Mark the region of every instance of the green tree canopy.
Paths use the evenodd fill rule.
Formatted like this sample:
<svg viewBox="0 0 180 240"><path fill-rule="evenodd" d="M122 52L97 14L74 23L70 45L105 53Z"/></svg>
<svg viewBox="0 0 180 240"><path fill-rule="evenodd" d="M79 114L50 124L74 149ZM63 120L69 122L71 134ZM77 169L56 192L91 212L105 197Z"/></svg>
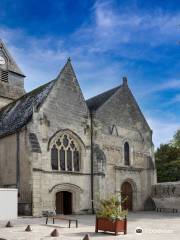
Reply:
<svg viewBox="0 0 180 240"><path fill-rule="evenodd" d="M173 140L171 142L172 146L179 148L180 148L180 129L178 130L177 131L173 137Z"/></svg>
<svg viewBox="0 0 180 240"><path fill-rule="evenodd" d="M179 131L178 129L173 138L170 142L169 144L161 144L160 146L155 153L156 166L157 170L157 176L158 182L178 181L180 180L180 129Z"/></svg>

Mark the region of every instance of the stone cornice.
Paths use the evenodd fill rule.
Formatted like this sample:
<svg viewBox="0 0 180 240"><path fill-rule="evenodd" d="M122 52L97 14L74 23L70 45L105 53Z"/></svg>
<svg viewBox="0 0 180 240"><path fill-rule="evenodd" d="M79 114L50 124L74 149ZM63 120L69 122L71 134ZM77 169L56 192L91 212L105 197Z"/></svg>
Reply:
<svg viewBox="0 0 180 240"><path fill-rule="evenodd" d="M136 172L140 172L147 169L142 168L140 168L129 166L115 166L113 167L117 170L124 171L128 171L132 172L130 171Z"/></svg>

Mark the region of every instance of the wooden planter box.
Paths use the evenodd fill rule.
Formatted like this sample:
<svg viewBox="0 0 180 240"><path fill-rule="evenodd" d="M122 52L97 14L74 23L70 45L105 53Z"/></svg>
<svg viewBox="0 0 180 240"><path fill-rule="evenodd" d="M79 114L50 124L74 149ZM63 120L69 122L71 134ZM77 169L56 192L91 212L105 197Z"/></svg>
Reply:
<svg viewBox="0 0 180 240"><path fill-rule="evenodd" d="M114 221L106 218L100 218L102 217L98 218L97 216L96 221L96 227L95 231L97 234L98 230L113 232L114 232L116 236L119 232L124 232L122 233L127 234L127 221L126 217L122 220L118 220Z"/></svg>

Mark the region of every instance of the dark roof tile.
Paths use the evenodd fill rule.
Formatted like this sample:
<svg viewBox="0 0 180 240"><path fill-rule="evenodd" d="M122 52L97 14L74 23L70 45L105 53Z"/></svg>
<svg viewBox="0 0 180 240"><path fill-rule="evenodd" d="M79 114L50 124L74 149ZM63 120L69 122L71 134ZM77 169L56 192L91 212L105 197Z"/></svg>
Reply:
<svg viewBox="0 0 180 240"><path fill-rule="evenodd" d="M0 137L15 133L16 131L20 129L24 126L29 122L31 118L33 113L33 109L38 109L43 102L54 85L55 81L55 80L52 81L28 93L24 95L20 98L6 106L0 110Z"/></svg>
<svg viewBox="0 0 180 240"><path fill-rule="evenodd" d="M86 102L88 106L90 111L95 111L107 101L121 86L117 86L119 87L116 87L100 94L87 100L86 101Z"/></svg>

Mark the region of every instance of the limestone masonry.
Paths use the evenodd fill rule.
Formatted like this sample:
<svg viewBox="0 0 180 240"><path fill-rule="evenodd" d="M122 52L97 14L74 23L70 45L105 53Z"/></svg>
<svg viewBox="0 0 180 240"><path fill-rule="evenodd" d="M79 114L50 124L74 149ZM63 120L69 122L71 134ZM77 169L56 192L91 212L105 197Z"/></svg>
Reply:
<svg viewBox="0 0 180 240"><path fill-rule="evenodd" d="M98 208L99 200L107 197L111 194L121 194L122 198L128 195L128 199L124 207L130 210L140 210L147 209L152 185L156 184L156 173L154 159L154 152L152 140L152 132L128 86L127 79L123 77L123 83L119 86L85 101L70 60L70 58L54 80L28 93L24 89L24 75L10 55L3 42L0 41L0 166L0 187L17 187L19 192L18 196L18 208L20 214L31 214L35 216L40 216L46 211L54 211L65 214L94 212Z"/></svg>

